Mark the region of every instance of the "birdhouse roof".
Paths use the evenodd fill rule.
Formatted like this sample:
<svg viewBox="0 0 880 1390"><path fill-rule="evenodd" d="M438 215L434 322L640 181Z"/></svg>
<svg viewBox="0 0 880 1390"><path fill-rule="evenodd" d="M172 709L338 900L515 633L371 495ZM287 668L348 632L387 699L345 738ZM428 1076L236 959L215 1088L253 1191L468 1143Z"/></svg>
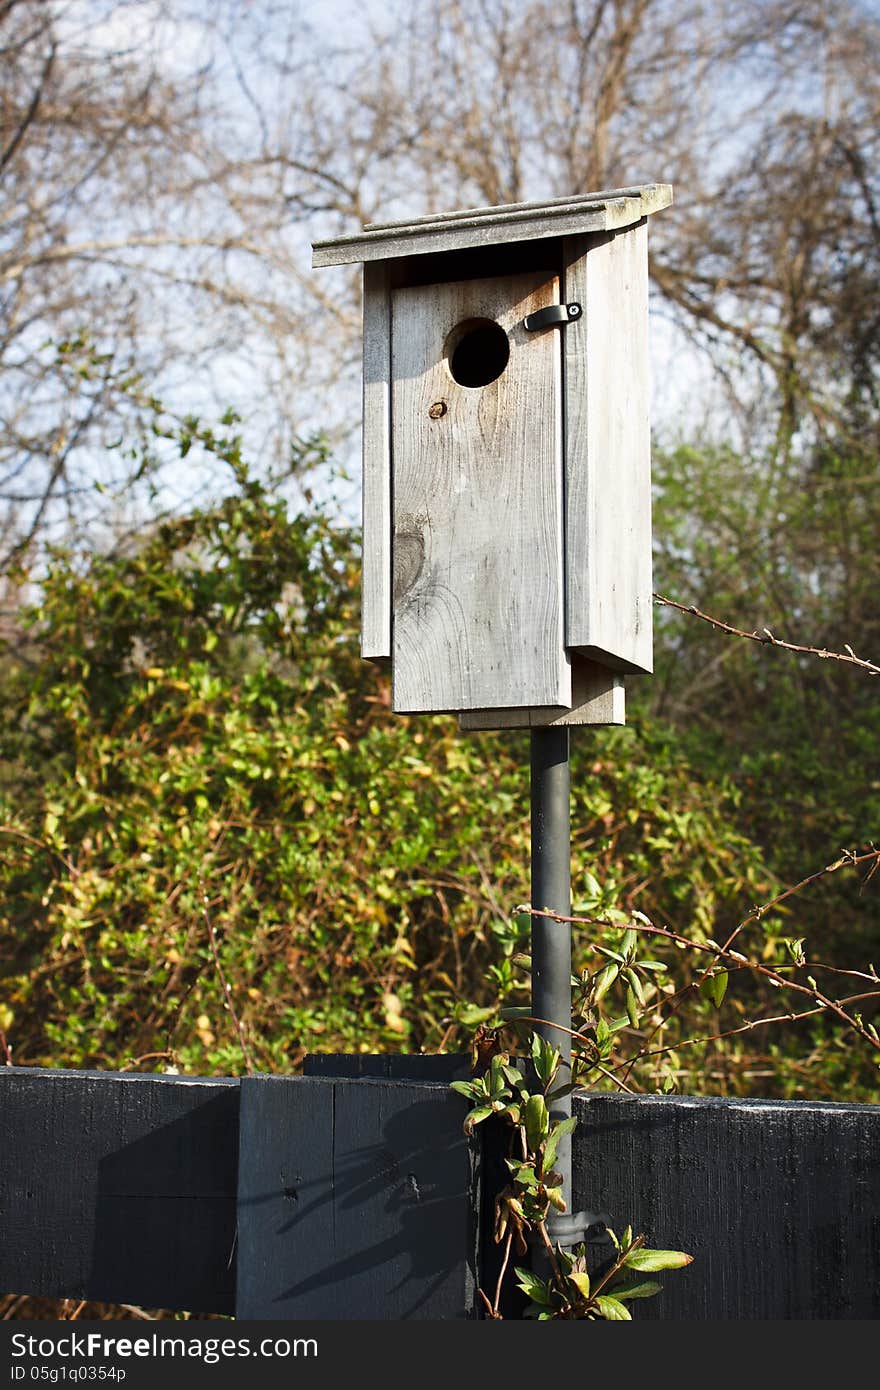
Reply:
<svg viewBox="0 0 880 1390"><path fill-rule="evenodd" d="M668 184L649 184L536 203L523 203L456 211L405 221L367 224L361 233L313 243L313 264L314 268L497 245L551 237L621 230L672 204L672 186Z"/></svg>

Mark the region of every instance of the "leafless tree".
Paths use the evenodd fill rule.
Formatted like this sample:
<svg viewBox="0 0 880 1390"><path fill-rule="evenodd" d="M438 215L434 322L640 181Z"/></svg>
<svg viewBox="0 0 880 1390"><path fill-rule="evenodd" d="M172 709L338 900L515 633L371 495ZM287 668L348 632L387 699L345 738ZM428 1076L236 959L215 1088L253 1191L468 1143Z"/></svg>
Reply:
<svg viewBox="0 0 880 1390"><path fill-rule="evenodd" d="M138 515L131 482L147 477L152 488L143 505L173 505L175 496L198 485L198 476L155 482L163 450L150 436L134 451L118 448L128 416L152 423L150 401L158 392L196 412L219 401L259 415L260 403L278 392L264 443L267 459L283 469L290 437L308 424L308 392L294 400L293 380L320 386L338 370L338 354L324 351L325 334L302 334L321 286L306 285L303 233L293 237L279 166L264 159L249 102L248 78L227 25L239 5L174 4L158 0L4 0L0 7L0 386L0 559L6 567L54 525ZM327 300L324 316L343 310Z"/></svg>
<svg viewBox="0 0 880 1390"><path fill-rule="evenodd" d="M659 180L675 183L677 203L653 228L653 270L657 311L704 351L722 387L725 429L737 416L748 438L790 454L807 437L876 443L878 343L877 19L870 0L555 0L391 0L384 9L332 6L320 29L309 28L295 5L215 0L0 0L0 359L2 546L7 558L43 532L48 519L131 506L130 477L155 465L106 447L120 439L123 407L153 392L200 410L215 398L244 410L263 460L283 469L292 433L328 425L338 439L357 425L357 274L309 271L308 240L385 217ZM149 505L174 505L169 490Z"/></svg>

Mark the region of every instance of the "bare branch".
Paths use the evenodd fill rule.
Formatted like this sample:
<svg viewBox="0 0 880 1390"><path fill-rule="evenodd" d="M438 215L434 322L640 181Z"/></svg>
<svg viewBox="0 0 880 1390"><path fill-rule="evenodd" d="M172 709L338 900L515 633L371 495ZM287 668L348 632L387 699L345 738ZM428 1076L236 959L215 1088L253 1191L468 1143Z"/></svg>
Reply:
<svg viewBox="0 0 880 1390"><path fill-rule="evenodd" d="M693 605L685 605L655 592L652 597L659 604L696 617L720 631L752 641L765 646L771 646L799 654L810 655L859 667L872 675L880 675L880 666L857 656L848 644L844 653L788 642L778 638L768 629L749 632L726 623L707 614Z"/></svg>

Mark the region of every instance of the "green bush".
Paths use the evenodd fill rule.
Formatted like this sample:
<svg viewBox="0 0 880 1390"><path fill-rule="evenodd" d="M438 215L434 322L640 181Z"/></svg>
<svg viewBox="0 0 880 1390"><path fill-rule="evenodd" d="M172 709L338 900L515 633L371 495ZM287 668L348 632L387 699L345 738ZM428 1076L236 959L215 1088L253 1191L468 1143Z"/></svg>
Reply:
<svg viewBox="0 0 880 1390"><path fill-rule="evenodd" d="M526 734L462 735L452 717L401 718L391 715L388 675L358 658L358 539L313 509L293 515L250 474L234 440L189 428L185 447L208 449L229 480L220 501L149 529L126 555L55 553L30 616L30 650L9 647L3 664L0 745L7 766L0 792L0 925L3 966L0 1024L21 1065L177 1068L191 1073L240 1072L244 1063L236 1021L225 1002L221 970L253 1060L260 1070L291 1070L309 1050L464 1050L475 1022L491 1017L496 997L517 998L515 905L528 899L528 745ZM738 829L738 794L725 779L707 780L686 760L678 734L640 717L627 730L579 731L573 739L574 900L596 909L641 910L679 931L718 936L773 887L773 876L755 845ZM681 1089L742 1089L737 1051L725 1081L704 1081L702 1054L680 1055ZM698 995L677 1028L701 1031L715 1006ZM595 963L594 938L577 937L578 964ZM779 1084L799 1094L797 1077Z"/></svg>

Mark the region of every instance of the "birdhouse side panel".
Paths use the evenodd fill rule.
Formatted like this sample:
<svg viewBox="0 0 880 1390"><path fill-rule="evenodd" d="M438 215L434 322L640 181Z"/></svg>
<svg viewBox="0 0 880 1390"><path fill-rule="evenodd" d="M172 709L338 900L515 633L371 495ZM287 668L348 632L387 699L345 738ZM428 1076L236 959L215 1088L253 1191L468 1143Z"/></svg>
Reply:
<svg viewBox="0 0 880 1390"><path fill-rule="evenodd" d="M565 328L567 597L566 604L566 645L623 672L652 671L652 601L647 222L610 236L574 238L566 241L565 296L582 304L583 318Z"/></svg>
<svg viewBox="0 0 880 1390"><path fill-rule="evenodd" d="M528 334L522 326L525 315L558 301L558 277L543 272L399 289L392 292L393 617L392 706L399 712L447 711L542 705L570 706L571 676L563 639L563 526L560 345L558 333ZM494 379L478 383L500 367Z"/></svg>
<svg viewBox="0 0 880 1390"><path fill-rule="evenodd" d="M363 383L362 564L361 653L365 659L382 660L391 657L391 448L390 427L391 355L391 321L390 274L387 262L365 265L363 297Z"/></svg>

